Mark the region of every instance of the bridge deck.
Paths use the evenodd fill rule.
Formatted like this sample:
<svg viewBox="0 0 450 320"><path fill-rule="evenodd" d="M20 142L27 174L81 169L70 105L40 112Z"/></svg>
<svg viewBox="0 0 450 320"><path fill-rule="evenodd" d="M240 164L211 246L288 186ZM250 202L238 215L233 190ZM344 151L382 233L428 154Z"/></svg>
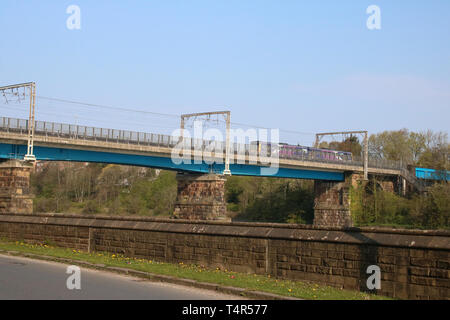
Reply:
<svg viewBox="0 0 450 320"><path fill-rule="evenodd" d="M75 150L102 153L109 153L146 156L162 158L166 159L171 158L172 152L172 147L166 146L151 145L106 141L102 139L81 139L69 137L62 137L36 134L34 139L35 149L38 156L39 147L49 148L63 150ZM279 168L298 170L308 170L328 172L337 172L341 173L346 171L359 172L363 171L362 163L354 162L331 162L306 159L289 159L279 158ZM245 164L257 167L264 167L270 164L270 159L266 158L259 159L248 154L244 155L232 154L230 161L232 164L241 165ZM0 143L9 145L26 146L28 137L26 133L8 132L1 131L0 134ZM400 170L396 169L369 167L369 173L391 175L400 175ZM48 152L48 149L41 149L41 160L65 160ZM160 163L164 168L176 170L181 169L168 164L166 160L164 163ZM220 163L224 163L224 154L219 156L213 155L214 160ZM75 161L90 161L90 157L86 156L85 160L81 158ZM237 174L245 174L245 172L238 172L237 167L233 166ZM248 172L249 175L261 175L256 173ZM15 157L14 152L10 152L10 157ZM106 157L105 162L111 161L110 157ZM200 154L194 151L193 156ZM191 168L192 171L198 171L194 168Z"/></svg>
<svg viewBox="0 0 450 320"><path fill-rule="evenodd" d="M177 164L173 162L172 150L177 144L179 138L166 135L111 129L89 127L70 124L36 121L34 138L35 154L38 160L87 161L125 164L155 167L172 170L203 172L210 172L212 167L214 172L223 172L225 159L224 142L217 142L219 152L214 154L208 159L190 164ZM249 145L233 143L232 148L241 152L233 152L230 157L230 168L232 174L253 175L274 175L261 173L271 166L279 168L276 176L283 177L332 180L343 181L343 172L363 172L363 165L362 161L316 158L311 154L289 155L283 154L281 158L259 157L252 152ZM26 152L26 146L28 139L28 120L0 117L0 141L1 147L0 158L21 158ZM404 170L397 162L384 161L369 159L369 173L381 175L401 175ZM202 159L209 141L199 140L192 140L196 147L183 154L185 158L193 159L198 158Z"/></svg>

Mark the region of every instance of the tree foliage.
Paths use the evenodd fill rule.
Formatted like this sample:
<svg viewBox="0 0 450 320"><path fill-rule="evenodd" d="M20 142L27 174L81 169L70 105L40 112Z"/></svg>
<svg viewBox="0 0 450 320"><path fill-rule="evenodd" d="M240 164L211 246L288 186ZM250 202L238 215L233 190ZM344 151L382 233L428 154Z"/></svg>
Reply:
<svg viewBox="0 0 450 320"><path fill-rule="evenodd" d="M425 194L415 195L410 198L405 198L393 193L384 191L380 188L375 188L372 180L368 188L359 188L351 190L352 203L351 211L355 224L360 226L369 225L384 225L402 227L408 227L434 229L450 229L450 184L443 182L432 185Z"/></svg>
<svg viewBox="0 0 450 320"><path fill-rule="evenodd" d="M376 134L371 135L369 139L369 152L372 156L384 159L402 161L405 165L408 164L441 170L446 169L448 170L449 162L450 146L447 133L441 132L434 133L430 130L423 132L411 132L406 129L395 131L386 131Z"/></svg>
<svg viewBox="0 0 450 320"><path fill-rule="evenodd" d="M97 213L114 214L169 215L172 211L176 195L176 187L175 174L172 172L143 168L110 164L49 162L42 164L37 172L32 175L32 183L33 191L36 196L34 204L36 212L71 212L93 214Z"/></svg>
<svg viewBox="0 0 450 320"><path fill-rule="evenodd" d="M254 177L236 177L229 177L226 184L226 191L228 208L237 213L235 217L236 220L277 222L300 223L312 223L313 219L313 205L314 199L313 182L291 179L262 178Z"/></svg>

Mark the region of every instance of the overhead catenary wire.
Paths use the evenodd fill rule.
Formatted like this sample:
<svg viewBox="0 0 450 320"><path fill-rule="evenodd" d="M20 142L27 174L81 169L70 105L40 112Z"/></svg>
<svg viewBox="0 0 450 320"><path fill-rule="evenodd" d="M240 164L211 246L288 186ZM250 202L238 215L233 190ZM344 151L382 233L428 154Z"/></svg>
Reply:
<svg viewBox="0 0 450 320"><path fill-rule="evenodd" d="M37 114L41 114L59 118L67 118L66 122L70 122L70 117L75 117L77 123L78 120L87 121L95 126L99 123L106 123L101 127L110 128L115 122L122 127L125 125L139 126L141 130L133 129L129 131L147 131L152 128L167 130L175 130L179 128L179 123L180 115L154 112L140 109L84 102L72 100L38 95L38 101L41 100L38 106L40 110ZM53 109L57 107L61 107L61 105L53 105L54 102L62 104L69 110L71 105L79 107L88 108L88 110L98 109L116 111L121 112L120 119L114 119L114 117L99 118L99 116L86 117L86 112L81 113L71 109L72 114L50 111L47 109ZM312 143L314 139L299 139L298 135L314 136L314 133L283 129L277 129L280 133L280 139L288 141L292 143L301 144L300 140L307 140ZM261 129L270 130L276 128L272 128L236 122L230 122L232 129ZM153 117L157 116L158 120L148 119L141 117L129 119L131 113L138 113L144 116ZM225 120L217 119L218 122L225 124ZM124 119L124 111L128 119ZM48 103L42 103L43 100ZM166 120L160 119L165 117ZM170 121L176 120L175 123ZM129 130L129 128L122 128L124 129ZM149 125L148 121L152 121Z"/></svg>
<svg viewBox="0 0 450 320"><path fill-rule="evenodd" d="M120 111L133 112L149 114L155 115L166 116L170 117L179 118L179 115L171 114L158 113L149 111L135 109L120 107L111 106L96 104L83 102L75 101L64 99L47 97L38 95L37 97L42 99L54 101L67 103L81 105L100 108L111 109L117 110Z"/></svg>
<svg viewBox="0 0 450 320"><path fill-rule="evenodd" d="M139 123L135 121L127 121L120 118L120 124L125 125L130 125L134 126L138 125L142 127L142 128L147 127L153 128L168 129L173 129L173 130L177 129L175 124L171 126L167 125L163 125L155 124L150 125L142 123ZM69 123L77 125L86 125L81 123L74 123L70 121L64 120L66 121L61 121L60 119L69 115L55 112L50 112L40 111L39 114L48 116L57 117L58 119L50 122L62 122ZM92 118L76 115L78 114L73 114L69 117L73 117L77 120L84 120L93 123L87 126L98 126L99 120L98 118ZM6 109L14 111L20 111L25 115L28 110L23 106L17 105L13 107L9 106L1 105L0 103L0 109ZM49 121L49 119L42 119L42 117L37 117L38 120L45 121ZM112 129L110 125L106 125L101 127ZM124 130L135 131L143 131L141 130L130 130L128 127ZM110 119L107 120L109 124Z"/></svg>
<svg viewBox="0 0 450 320"><path fill-rule="evenodd" d="M37 98L39 98L47 100L67 103L79 105L109 109L121 111L142 113L170 117L179 119L180 115L160 113L143 110L128 108L124 107L120 107L90 103L71 100L65 99L57 98L42 96L38 95ZM260 129L271 129L271 128L249 124L240 123L231 121L231 125L235 125L248 127ZM301 132L293 130L279 129L281 131L294 134L309 135L316 134L311 132ZM221 119L217 120L225 124L225 120Z"/></svg>

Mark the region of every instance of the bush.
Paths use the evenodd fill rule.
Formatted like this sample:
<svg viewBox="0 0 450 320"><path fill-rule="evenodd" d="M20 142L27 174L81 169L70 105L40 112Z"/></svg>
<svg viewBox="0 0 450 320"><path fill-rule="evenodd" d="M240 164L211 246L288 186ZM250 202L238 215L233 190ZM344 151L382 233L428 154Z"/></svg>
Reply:
<svg viewBox="0 0 450 320"><path fill-rule="evenodd" d="M430 186L427 193L413 196L411 199L405 198L395 194L381 190L375 190L375 192L368 192L363 188L351 189L351 209L352 215L355 225L359 226L370 225L385 225L434 229L438 228L449 229L450 203L450 186L447 182Z"/></svg>
<svg viewBox="0 0 450 320"><path fill-rule="evenodd" d="M314 202L313 186L311 182L289 179L235 177L230 187L227 181L227 190L229 205L236 210L236 195L238 199L239 213L235 219L251 221L302 223L312 223L314 214L313 206Z"/></svg>
<svg viewBox="0 0 450 320"><path fill-rule="evenodd" d="M428 188L427 194L414 197L411 202L411 216L415 225L421 225L430 228L441 228L450 229L450 184L443 182L445 183L436 184Z"/></svg>
<svg viewBox="0 0 450 320"><path fill-rule="evenodd" d="M95 200L89 200L87 201L86 201L85 205L82 211L83 213L88 214L96 214L100 212L100 207L97 201Z"/></svg>

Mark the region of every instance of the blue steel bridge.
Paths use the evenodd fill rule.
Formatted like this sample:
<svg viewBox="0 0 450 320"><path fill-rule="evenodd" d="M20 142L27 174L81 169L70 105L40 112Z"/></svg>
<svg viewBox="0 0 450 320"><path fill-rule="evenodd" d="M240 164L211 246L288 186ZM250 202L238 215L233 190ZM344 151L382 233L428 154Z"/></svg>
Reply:
<svg viewBox="0 0 450 320"><path fill-rule="evenodd" d="M105 163L140 166L184 172L203 173L217 173L221 174L224 170L224 159L220 158L212 164L203 160L199 163L175 163L171 157L173 147L177 145L179 137L175 137L156 133L147 133L106 128L98 128L79 125L40 121L35 121L34 152L36 160L53 161L69 161ZM232 175L261 176L336 181L344 181L344 172L363 172L363 160L331 160L314 158L309 154L289 155L282 155L279 160L279 169L274 173L267 174L262 168L267 168L270 164L255 161L251 161L250 145L237 145L235 142L233 150L245 150L245 156L238 162L239 156L236 152L230 155L230 170ZM27 152L28 130L28 120L22 119L0 117L0 159L23 159ZM395 176L401 176L410 181L417 179L397 162L369 159L368 173L373 174ZM205 150L209 141L193 141L201 150ZM423 178L418 174L416 178Z"/></svg>
<svg viewBox="0 0 450 320"><path fill-rule="evenodd" d="M441 170L437 170L433 169L416 167L414 170L415 171L415 175L417 179L433 181L440 180L450 181L450 171Z"/></svg>

